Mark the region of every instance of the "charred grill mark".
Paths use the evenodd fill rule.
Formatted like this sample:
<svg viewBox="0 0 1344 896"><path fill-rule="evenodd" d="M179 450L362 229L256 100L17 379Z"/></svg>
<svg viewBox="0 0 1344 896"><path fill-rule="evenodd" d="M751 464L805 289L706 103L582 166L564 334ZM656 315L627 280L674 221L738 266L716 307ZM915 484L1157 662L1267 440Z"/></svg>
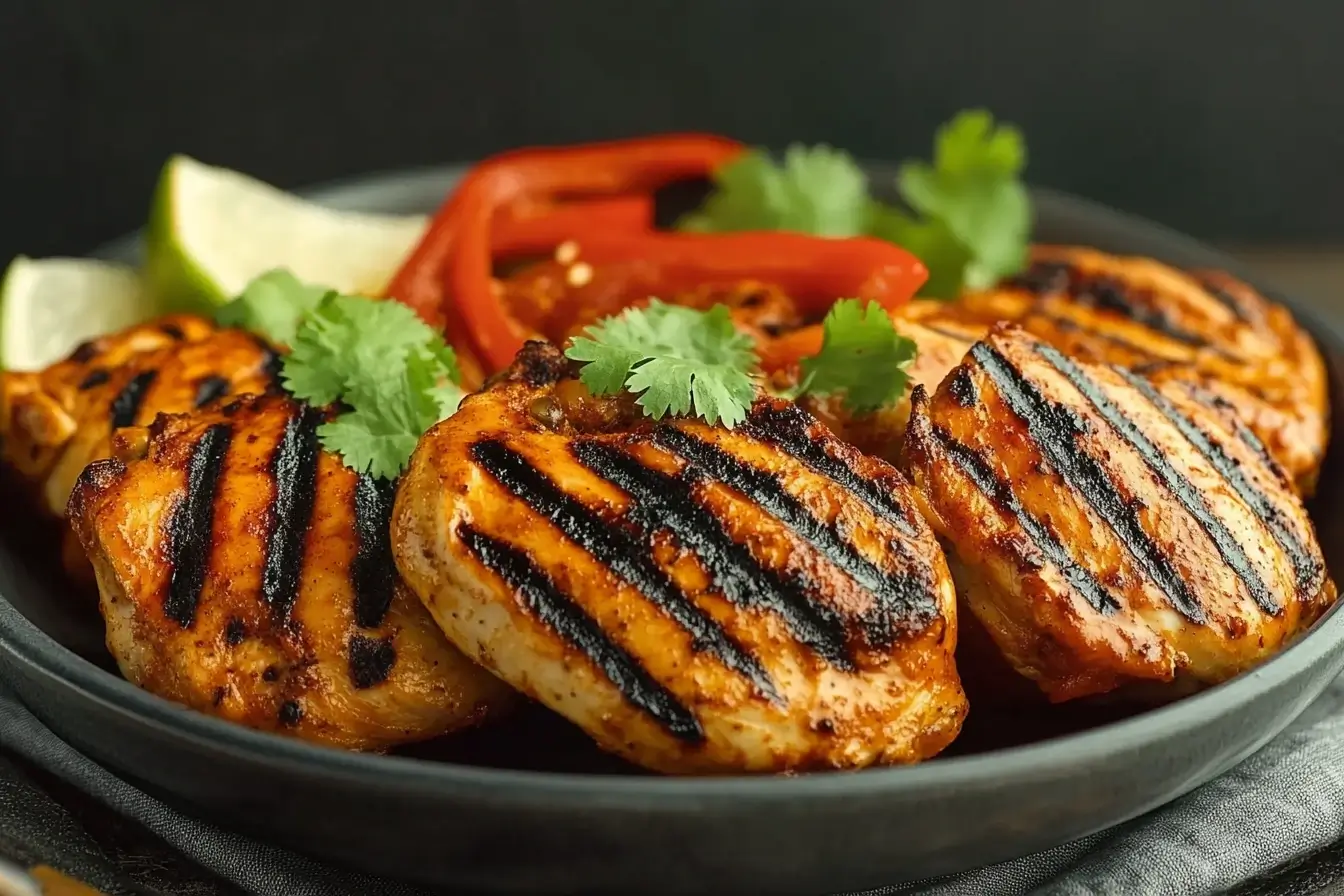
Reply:
<svg viewBox="0 0 1344 896"><path fill-rule="evenodd" d="M1294 566L1297 588L1314 594L1320 587L1324 568L1322 563L1294 531L1282 510L1251 482L1236 459L1228 455L1222 446L1208 435L1147 381L1129 371L1120 370L1121 375L1172 423L1234 491L1271 534Z"/></svg>
<svg viewBox="0 0 1344 896"><path fill-rule="evenodd" d="M776 477L742 461L718 447L672 427L662 426L655 431L654 440L657 444L680 455L701 475L734 489L784 524L814 549L823 558L873 594L875 601L874 612L866 615L862 621L871 644L888 646L894 638L897 619L916 629L933 621L937 613L928 582L918 577L888 573L864 557L843 536L833 523L825 523L813 516L803 504L786 490ZM899 550L903 544L893 539L890 546Z"/></svg>
<svg viewBox="0 0 1344 896"><path fill-rule="evenodd" d="M933 333L952 339L963 342L973 341L979 334L983 334L984 329L980 328L973 332L969 329L960 332L945 325L925 322L916 321L917 325Z"/></svg>
<svg viewBox="0 0 1344 896"><path fill-rule="evenodd" d="M1142 527L1137 508L1123 498L1103 467L1077 444L1075 437L1087 431L1088 423L1070 408L1048 400L1006 357L982 341L972 348L971 355L994 383L1001 400L1026 426L1030 436L1067 484L1093 508L1143 570L1186 618L1198 623L1206 621L1203 609L1191 591L1188 583Z"/></svg>
<svg viewBox="0 0 1344 896"><path fill-rule="evenodd" d="M283 357L261 337L248 333L250 337L257 346L261 353L259 365L261 371L269 381L268 392L282 392L281 372L283 365Z"/></svg>
<svg viewBox="0 0 1344 896"><path fill-rule="evenodd" d="M782 408L769 404L758 406L741 426L742 431L758 440L776 445L817 473L826 477L864 501L875 514L893 525L904 534L912 537L917 534L907 515L908 511L891 492L883 489L877 481L860 475L844 461L828 453L823 440L811 437L807 430L814 419L802 409L791 403Z"/></svg>
<svg viewBox="0 0 1344 896"><path fill-rule="evenodd" d="M1072 266L1066 263L1043 261L1037 261L1030 264L1024 271L1003 281L1005 287L1021 289L1036 295L1042 295L1065 291L1069 285Z"/></svg>
<svg viewBox="0 0 1344 896"><path fill-rule="evenodd" d="M350 639L348 647L348 666L352 683L357 690L368 689L387 680L396 662L396 653L391 638L375 639L356 633Z"/></svg>
<svg viewBox="0 0 1344 896"><path fill-rule="evenodd" d="M1149 348L1134 342L1117 333L1103 331L1094 327L1089 328L1067 317L1054 314L1040 313L1038 317L1065 333L1085 333L1090 337L1133 353L1139 357L1147 359L1156 357ZM1170 363L1163 359L1159 359L1159 363Z"/></svg>
<svg viewBox="0 0 1344 896"><path fill-rule="evenodd" d="M213 527L213 504L225 457L232 438L232 429L226 424L214 424L207 429L193 448L188 465L186 495L176 504L169 521L170 581L164 604L165 616L185 629L192 625L209 564Z"/></svg>
<svg viewBox="0 0 1344 896"><path fill-rule="evenodd" d="M1040 343L1036 348L1037 353L1063 375L1092 405L1110 425L1139 455L1150 469L1201 527L1216 547L1224 561L1242 581L1253 600L1267 613L1276 614L1283 609L1268 589L1237 540L1210 508L1193 484L1171 464L1166 456L1110 399L1104 392L1079 366L1052 347Z"/></svg>
<svg viewBox="0 0 1344 896"><path fill-rule="evenodd" d="M671 533L683 548L695 553L717 589L734 604L744 607L765 607L781 615L796 639L838 668L851 672L854 667L848 652L843 622L835 611L811 599L808 593L812 586L799 576L788 578L757 562L747 547L734 541L718 518L694 498L694 478L671 475L643 466L635 457L596 440L573 443L572 452L580 462L630 495L634 503L625 519L637 527L645 538L662 529Z"/></svg>
<svg viewBox="0 0 1344 896"><path fill-rule="evenodd" d="M87 374L77 387L81 391L86 391L105 384L110 380L110 373L104 369L96 369Z"/></svg>
<svg viewBox="0 0 1344 896"><path fill-rule="evenodd" d="M1212 278L1198 275L1197 280L1202 289L1212 298L1228 309L1239 320L1245 322L1249 320L1245 307L1237 296L1224 288Z"/></svg>
<svg viewBox="0 0 1344 896"><path fill-rule="evenodd" d="M159 326L160 331L166 335L171 339L179 341L185 339L185 334L179 326L170 323Z"/></svg>
<svg viewBox="0 0 1344 896"><path fill-rule="evenodd" d="M1042 296L1062 293L1082 305L1115 312L1176 341L1195 347L1205 347L1208 343L1202 336L1179 326L1162 311L1152 305L1141 302L1139 297L1152 298L1149 290L1140 291L1117 278L1099 273L1085 272L1070 264L1054 262L1034 262L1025 272L1007 281L1007 285Z"/></svg>
<svg viewBox="0 0 1344 896"><path fill-rule="evenodd" d="M1013 491L1010 483L998 477L986 460L972 448L957 441L946 430L935 426L931 432L941 448L958 470L995 504L1013 517L1043 556L1056 568L1083 597L1092 608L1100 612L1112 612L1118 609L1118 603L1107 590L1088 570L1081 566L1035 516L1025 509Z"/></svg>
<svg viewBox="0 0 1344 896"><path fill-rule="evenodd" d="M136 374L113 399L111 405L111 427L117 429L134 425L139 410L147 392L157 377L157 371L151 369Z"/></svg>
<svg viewBox="0 0 1344 896"><path fill-rule="evenodd" d="M70 354L69 359L75 363L80 364L84 364L90 362L100 354L102 349L101 343L97 341L86 341L79 344Z"/></svg>
<svg viewBox="0 0 1344 896"><path fill-rule="evenodd" d="M963 408L972 408L979 402L979 389L968 369L965 365L957 367L949 383L949 393L955 402Z"/></svg>
<svg viewBox="0 0 1344 896"><path fill-rule="evenodd" d="M230 380L222 376L210 375L198 381L196 394L194 400L194 407L198 409L209 403L227 394L231 386Z"/></svg>
<svg viewBox="0 0 1344 896"><path fill-rule="evenodd" d="M354 614L357 625L364 628L374 628L381 624L389 608L395 592L397 574L392 557L391 534L391 518L396 490L395 482L361 473L354 489L354 518L357 542L356 553L350 565L349 575L354 593Z"/></svg>
<svg viewBox="0 0 1344 896"><path fill-rule="evenodd" d="M302 706L296 700L286 700L281 705L279 709L278 716L279 722L286 727L292 727L298 724L302 720L304 713Z"/></svg>
<svg viewBox="0 0 1344 896"><path fill-rule="evenodd" d="M270 530L266 545L262 581L262 596L277 619L287 620L298 593L300 574L303 565L305 541L314 505L319 450L317 431L323 415L312 407L305 405L289 418L280 442L271 458L270 473L274 488L270 510Z"/></svg>
<svg viewBox="0 0 1344 896"><path fill-rule="evenodd" d="M237 617L232 617L228 622L225 628L224 635L226 644L230 646L236 646L242 643L247 637L247 627L245 622L241 619Z"/></svg>
<svg viewBox="0 0 1344 896"><path fill-rule="evenodd" d="M694 713L651 676L630 653L613 641L570 597L559 590L551 578L525 554L507 543L497 540L462 522L457 529L457 536L482 565L496 574L513 590L531 614L591 660L601 674L611 682L631 704L643 711L673 736L688 743L699 743L705 741L705 733Z"/></svg>
<svg viewBox="0 0 1344 896"><path fill-rule="evenodd" d="M639 544L623 530L613 527L534 468L522 456L496 440L476 442L471 448L472 458L506 490L529 505L536 512L551 522L564 536L635 589L690 634L694 649L708 652L729 669L745 677L768 699L778 702L779 694L767 671L753 655L734 640L714 619L691 602L649 555L647 545Z"/></svg>

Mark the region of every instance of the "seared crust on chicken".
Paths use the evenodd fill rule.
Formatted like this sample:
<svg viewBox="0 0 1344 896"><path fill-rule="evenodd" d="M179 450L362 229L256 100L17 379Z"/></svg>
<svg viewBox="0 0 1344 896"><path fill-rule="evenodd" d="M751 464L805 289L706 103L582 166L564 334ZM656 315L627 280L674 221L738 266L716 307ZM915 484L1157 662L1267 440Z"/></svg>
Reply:
<svg viewBox="0 0 1344 896"><path fill-rule="evenodd" d="M82 344L66 359L38 372L0 372L0 455L41 494L41 505L55 517L64 516L70 492L78 476L89 463L111 454L110 438L114 428L147 424L159 413L182 413L229 394L267 391L274 382L277 355L261 341L239 330L220 330L204 318L176 314Z"/></svg>
<svg viewBox="0 0 1344 896"><path fill-rule="evenodd" d="M510 697L507 688L452 647L394 571L389 540L393 489L388 483L358 475L319 447L316 432L324 414L277 395L244 397L209 405L195 414L159 417L148 430L126 431L121 457L97 461L80 477L70 502L70 519L96 571L110 650L128 680L160 696L244 725L347 748L374 749L425 739L478 722Z"/></svg>
<svg viewBox="0 0 1344 896"><path fill-rule="evenodd" d="M1113 256L1088 248L1036 246L1028 270L995 289L963 296L959 303L979 317L1016 321L1027 331L1079 361L1125 365L1157 383L1175 380L1195 383L1229 401L1305 494L1311 494L1328 439L1328 388L1323 360L1309 336L1296 324L1289 312L1226 273L1211 271L1182 272L1151 259Z"/></svg>
<svg viewBox="0 0 1344 896"><path fill-rule="evenodd" d="M399 569L454 643L506 681L578 724L604 748L652 769L679 773L768 772L911 762L936 754L956 736L967 707L952 660L955 643L954 590L938 543L910 505L910 486L892 467L843 445L803 410L779 400L759 399L746 423L732 431L683 418L654 424L625 399L593 399L573 376L557 348L530 342L509 371L423 437L402 480L394 513L393 544Z"/></svg>
<svg viewBox="0 0 1344 896"><path fill-rule="evenodd" d="M1263 661L1304 630L1336 597L1306 511L1254 436L1231 414L1202 402L1200 388L1184 381L1155 385L1124 369L1078 363L1014 327L1004 325L978 344L931 398L919 389L905 443L906 465L931 523L948 548L950 562L967 605L1012 665L1055 701L1101 693L1135 682L1174 682L1171 693L1224 680Z"/></svg>

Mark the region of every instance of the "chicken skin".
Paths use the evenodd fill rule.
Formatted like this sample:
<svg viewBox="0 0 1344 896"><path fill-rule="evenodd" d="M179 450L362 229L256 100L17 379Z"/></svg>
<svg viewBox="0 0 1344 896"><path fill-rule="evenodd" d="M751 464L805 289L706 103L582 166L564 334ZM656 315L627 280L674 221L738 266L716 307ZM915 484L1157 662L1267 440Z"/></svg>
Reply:
<svg viewBox="0 0 1344 896"><path fill-rule="evenodd" d="M1264 661L1308 627L1336 598L1310 521L1299 499L1254 435L1222 404L1185 380L1153 384L1125 369L1080 363L1015 327L1003 324L975 346L932 396L917 388L905 447L905 463L927 518L945 544L964 603L1011 665L1056 702L1125 688L1170 696L1227 679Z"/></svg>
<svg viewBox="0 0 1344 896"><path fill-rule="evenodd" d="M66 359L38 372L0 372L0 455L28 487L41 509L52 517L63 518L74 481L91 461L109 456L111 435L116 428L148 423L159 413L183 413L219 397L247 392L263 392L274 385L277 355L261 341L239 330L220 330L204 318L180 315L166 317L82 344ZM68 531L64 563L74 575L88 577L88 565Z"/></svg>
<svg viewBox="0 0 1344 896"><path fill-rule="evenodd" d="M70 499L69 518L97 573L109 649L128 680L160 696L247 726L346 748L378 749L437 736L481 721L512 696L505 686L453 648L396 573L389 544L393 489L389 483L357 474L318 446L317 430L325 415L280 395L219 400L192 414L159 417L149 428L122 429L116 439L118 456L96 461L81 475Z"/></svg>
<svg viewBox="0 0 1344 896"><path fill-rule="evenodd" d="M990 291L963 296L958 303L978 317L1013 321L1077 361L1123 365L1155 382L1182 381L1196 384L1228 401L1305 494L1311 494L1325 451L1328 434L1328 392L1324 362L1311 339L1295 322L1289 312L1226 273L1209 271L1182 272L1151 259L1113 256L1088 248L1037 246L1027 271Z"/></svg>
<svg viewBox="0 0 1344 896"><path fill-rule="evenodd" d="M956 736L967 708L952 658L956 635L954 588L934 536L912 508L910 485L892 467L842 444L804 411L784 401L760 398L744 423L732 431L688 419L649 421L627 398L597 399L586 392L557 348L536 341L525 346L512 368L423 437L402 480L392 523L397 567L454 643L500 677L581 727L603 748L654 770L673 773L775 772L913 762L936 754Z"/></svg>

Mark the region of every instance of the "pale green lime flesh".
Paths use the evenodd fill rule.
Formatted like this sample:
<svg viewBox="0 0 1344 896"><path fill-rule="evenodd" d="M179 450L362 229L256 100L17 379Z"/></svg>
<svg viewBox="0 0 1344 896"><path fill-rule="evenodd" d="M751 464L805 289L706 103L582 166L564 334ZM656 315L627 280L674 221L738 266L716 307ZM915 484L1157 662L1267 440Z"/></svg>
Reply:
<svg viewBox="0 0 1344 896"><path fill-rule="evenodd" d="M81 342L128 327L154 316L157 308L134 270L124 265L89 259L64 258L32 259L19 255L9 266L0 285L0 367L11 370L36 370L62 359Z"/></svg>
<svg viewBox="0 0 1344 896"><path fill-rule="evenodd" d="M287 268L300 279L351 294L379 294L423 232L427 220L422 216L403 216L337 211L289 194L246 175L177 154L165 165L155 192L145 242L145 280L152 298L164 310L208 311L237 295L251 278L274 268Z"/></svg>

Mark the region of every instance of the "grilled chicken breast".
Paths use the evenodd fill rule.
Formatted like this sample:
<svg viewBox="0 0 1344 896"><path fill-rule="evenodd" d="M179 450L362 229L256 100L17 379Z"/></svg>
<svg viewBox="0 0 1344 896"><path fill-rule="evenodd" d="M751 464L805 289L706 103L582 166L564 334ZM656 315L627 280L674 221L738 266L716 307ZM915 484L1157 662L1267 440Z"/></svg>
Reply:
<svg viewBox="0 0 1344 896"><path fill-rule="evenodd" d="M958 732L967 707L952 659L956 635L953 586L932 533L911 507L909 484L891 466L844 446L804 411L782 401L761 399L735 432L684 419L655 424L624 399L594 399L583 389L556 348L530 342L510 370L422 439L402 480L392 523L397 566L453 642L510 684L578 724L604 748L652 769L679 773L768 772L918 761L942 750Z"/></svg>
<svg viewBox="0 0 1344 896"><path fill-rule="evenodd" d="M1303 494L1311 493L1326 446L1328 431L1328 391L1324 364L1310 337L1294 321L1289 312L1226 273L1208 271L1182 272L1150 259L1112 256L1087 248L1037 246L1027 271L991 291L966 295L958 302L976 317L1010 320L1079 361L1125 365L1155 382L1178 381L1194 383L1228 401L1290 474Z"/></svg>
<svg viewBox="0 0 1344 896"><path fill-rule="evenodd" d="M148 423L159 413L183 413L218 397L245 392L264 392L273 385L277 355L253 336L237 330L220 330L203 318L177 314L84 343L67 358L39 372L0 372L0 455L32 491L40 507L53 517L63 518L74 481L91 461L109 456L111 435L116 428ZM89 567L71 538L65 549L66 564L73 574L87 575Z"/></svg>
<svg viewBox="0 0 1344 896"><path fill-rule="evenodd" d="M1188 381L1153 384L1124 369L1079 363L1015 327L1004 325L977 344L931 397L918 389L905 444L905 461L927 518L947 546L954 575L968 607L1010 664L1054 700L1068 700L1142 682L1172 683L1169 693L1220 682L1263 661L1311 624L1336 598L1311 523L1281 471L1241 421Z"/></svg>
<svg viewBox="0 0 1344 896"><path fill-rule="evenodd" d="M424 739L478 722L511 696L505 686L454 649L394 571L389 540L393 490L387 483L358 475L319 447L316 433L324 414L278 395L218 401L193 414L160 417L147 429L122 430L117 440L122 456L96 461L80 477L71 497L69 517L96 571L109 648L127 679L159 695L241 724L343 747L373 750Z"/></svg>

